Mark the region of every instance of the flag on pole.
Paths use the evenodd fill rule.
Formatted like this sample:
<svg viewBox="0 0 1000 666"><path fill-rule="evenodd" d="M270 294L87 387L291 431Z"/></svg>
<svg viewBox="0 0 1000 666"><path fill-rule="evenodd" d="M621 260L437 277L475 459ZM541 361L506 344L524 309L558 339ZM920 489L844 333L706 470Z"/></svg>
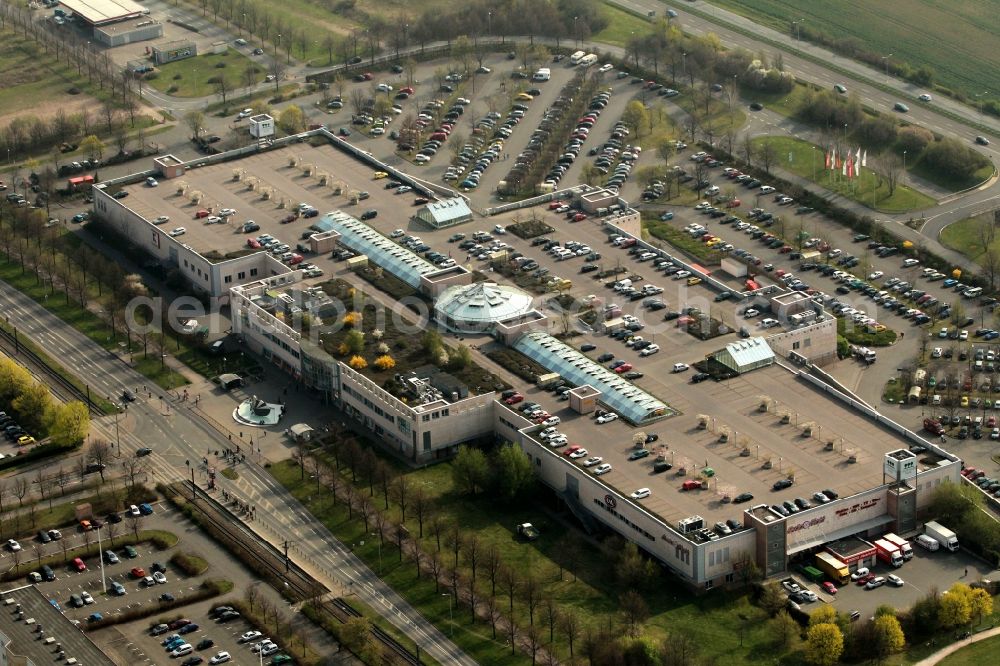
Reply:
<svg viewBox="0 0 1000 666"><path fill-rule="evenodd" d="M855 155L855 159L854 160L856 165L859 165L861 160L861 151L860 147L858 147Z"/></svg>
<svg viewBox="0 0 1000 666"><path fill-rule="evenodd" d="M848 159L843 159L840 166L841 168L841 175L843 176L847 176L848 170L847 166L848 164Z"/></svg>
<svg viewBox="0 0 1000 666"><path fill-rule="evenodd" d="M837 166L837 154L835 146L832 150L831 155L830 166L829 164L831 170L835 170Z"/></svg>
<svg viewBox="0 0 1000 666"><path fill-rule="evenodd" d="M829 170L830 166L830 155L829 148L824 154L824 168Z"/></svg>
<svg viewBox="0 0 1000 666"><path fill-rule="evenodd" d="M847 161L846 169L848 179L853 179L855 176L855 161L853 156L850 156Z"/></svg>
<svg viewBox="0 0 1000 666"><path fill-rule="evenodd" d="M861 165L862 167L866 167L867 155L867 150L865 150L862 156L861 161Z"/></svg>

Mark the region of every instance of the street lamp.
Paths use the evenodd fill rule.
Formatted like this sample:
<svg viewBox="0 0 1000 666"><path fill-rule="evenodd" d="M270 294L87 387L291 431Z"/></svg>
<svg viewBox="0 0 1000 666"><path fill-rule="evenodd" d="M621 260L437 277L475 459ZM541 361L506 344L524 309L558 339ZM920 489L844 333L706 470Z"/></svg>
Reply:
<svg viewBox="0 0 1000 666"><path fill-rule="evenodd" d="M882 56L882 58L885 64L885 71L886 81L888 78L889 74L888 69L889 61L888 59L892 57L894 53L891 53L884 56Z"/></svg>
<svg viewBox="0 0 1000 666"><path fill-rule="evenodd" d="M903 160L902 181L901 185L905 186L906 168L906 164L907 150L903 150L902 154Z"/></svg>
<svg viewBox="0 0 1000 666"><path fill-rule="evenodd" d="M979 93L974 96L978 103L979 111L981 118L983 115L983 102L980 98L984 96L989 94L989 91L984 91Z"/></svg>
<svg viewBox="0 0 1000 666"><path fill-rule="evenodd" d="M453 606L453 596L449 593L442 593L441 596L448 597L449 601L449 620L451 627L451 637L455 636L454 635Z"/></svg>
<svg viewBox="0 0 1000 666"><path fill-rule="evenodd" d="M576 45L578 49L579 44L578 16L574 16L574 36L576 41Z"/></svg>
<svg viewBox="0 0 1000 666"><path fill-rule="evenodd" d="M491 38L492 36L492 16L493 12L492 11L488 11L488 33Z"/></svg>
<svg viewBox="0 0 1000 666"><path fill-rule="evenodd" d="M800 27L801 23L805 20L800 18L800 19L792 21L792 24L795 29L796 35L796 40L801 42Z"/></svg>
<svg viewBox="0 0 1000 666"><path fill-rule="evenodd" d="M377 535L376 533L370 533L373 538L377 536L379 537L378 542L379 571L378 569L380 577L382 572L382 561L381 534Z"/></svg>

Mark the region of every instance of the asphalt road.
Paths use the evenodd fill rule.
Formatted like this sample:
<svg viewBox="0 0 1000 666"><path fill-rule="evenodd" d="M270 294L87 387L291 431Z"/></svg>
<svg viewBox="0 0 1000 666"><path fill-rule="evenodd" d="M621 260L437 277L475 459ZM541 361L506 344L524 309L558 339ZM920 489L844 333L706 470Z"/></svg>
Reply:
<svg viewBox="0 0 1000 666"><path fill-rule="evenodd" d="M291 556L299 565L334 590L350 590L374 607L420 645L421 649L443 664L475 664L464 653L372 572L262 469L253 464L242 466L237 489L230 487L258 507L258 516L267 523L269 530L260 534L274 543L291 542ZM137 448L148 446L155 450L149 459L154 482L179 480L190 476L186 462L197 464L208 451L235 446L186 407L175 408L171 395L137 391L143 398L129 406L129 417L134 419L135 430L121 432L123 455L130 455ZM111 396L119 395L124 387L140 388L146 380L125 364L27 297L5 283L0 282L0 301L4 311L23 333L29 335L49 353L90 381L90 390ZM114 423L106 416L98 426L109 440L114 438Z"/></svg>

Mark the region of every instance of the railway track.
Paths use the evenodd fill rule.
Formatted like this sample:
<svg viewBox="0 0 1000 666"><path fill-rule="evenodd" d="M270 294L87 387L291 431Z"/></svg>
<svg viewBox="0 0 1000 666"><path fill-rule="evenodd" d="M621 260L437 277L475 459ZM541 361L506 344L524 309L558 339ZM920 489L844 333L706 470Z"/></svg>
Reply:
<svg viewBox="0 0 1000 666"><path fill-rule="evenodd" d="M106 415L90 400L88 395L67 379L57 370L49 365L47 361L32 350L19 342L15 336L5 329L0 328L0 349L11 358L19 361L33 373L37 378L42 379L56 396L66 401L77 400L87 405L91 415L97 417Z"/></svg>
<svg viewBox="0 0 1000 666"><path fill-rule="evenodd" d="M322 600L330 591L291 561L286 561L285 556L273 545L261 539L223 505L197 485L192 486L191 482L185 481L183 487L174 486L170 489L177 494L183 493L185 497L191 497L192 487L198 501L188 503L217 531L236 541L250 559L267 575L284 583L297 601ZM394 657L392 663L420 666L420 660L383 629L373 625L371 631L373 638L383 646L386 652ZM318 601L324 610L340 622L345 623L352 618L362 615L341 598L335 598L328 601Z"/></svg>

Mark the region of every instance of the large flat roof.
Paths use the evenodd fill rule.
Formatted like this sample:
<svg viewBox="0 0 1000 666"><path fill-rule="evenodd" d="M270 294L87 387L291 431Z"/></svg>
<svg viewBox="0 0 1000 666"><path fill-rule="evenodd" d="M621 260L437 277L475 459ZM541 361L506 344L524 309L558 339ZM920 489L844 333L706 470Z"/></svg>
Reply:
<svg viewBox="0 0 1000 666"><path fill-rule="evenodd" d="M5 607L0 616L0 632L11 642L0 649L6 649L8 663L18 663L15 657L24 657L34 664L42 665L56 661L56 644L65 652L64 663L71 659L86 666L113 666L114 662L92 642L88 635L75 626L63 613L52 605L47 597L35 585L27 585L0 592L0 602ZM15 612L16 604L20 606L21 614ZM39 627L44 630L44 635L38 632ZM65 599L58 595L64 604Z"/></svg>
<svg viewBox="0 0 1000 666"><path fill-rule="evenodd" d="M203 255L223 255L246 250L246 238L267 232L294 248L311 225L321 219L301 217L287 224L279 224L299 202L312 204L323 214L335 210L353 211L358 216L362 209L350 202L350 193L371 188L366 207L380 211L378 220L383 220L392 227L405 226L410 216L409 201L373 183L370 168L330 144L313 145L304 142L190 169L177 178L161 180L158 187L148 187L141 181L124 187L131 195L121 202L149 221L164 214L170 219L160 227L164 233L183 225L188 231L178 239ZM224 224L206 225L204 219L194 219L194 213L203 208L217 212L223 208L233 208L239 211ZM335 194L333 187L320 185L319 176L334 173L336 182L342 186L343 194ZM201 203L196 205L176 191L182 183L189 193L196 191L203 193ZM292 157L304 165L314 165L317 175L306 177L301 168L289 167ZM261 226L259 231L243 235L238 227L251 218ZM246 173L245 181L234 180L234 169ZM262 198L259 188L267 188L273 195L267 199ZM251 177L259 187L254 191L247 186ZM196 158L191 164L202 164Z"/></svg>
<svg viewBox="0 0 1000 666"><path fill-rule="evenodd" d="M62 6L94 25L120 20L148 12L145 7L132 0L61 0Z"/></svg>

